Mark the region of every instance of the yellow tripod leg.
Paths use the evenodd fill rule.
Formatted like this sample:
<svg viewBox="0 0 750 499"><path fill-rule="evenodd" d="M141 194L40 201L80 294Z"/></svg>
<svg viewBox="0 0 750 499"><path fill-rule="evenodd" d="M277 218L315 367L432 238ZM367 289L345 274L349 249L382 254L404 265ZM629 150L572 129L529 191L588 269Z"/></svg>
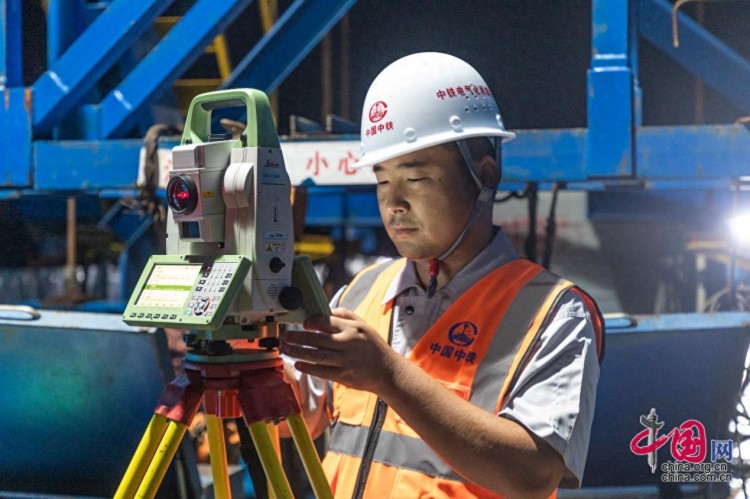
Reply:
<svg viewBox="0 0 750 499"><path fill-rule="evenodd" d="M223 423L221 419L214 415L207 414L206 419L210 456L210 461L213 479L214 497L217 499L231 499L227 462L227 455Z"/></svg>
<svg viewBox="0 0 750 499"><path fill-rule="evenodd" d="M135 492L140 484L147 469L166 431L168 423L167 418L159 414L154 414L141 440L117 490L114 496L115 499L128 499L133 497Z"/></svg>
<svg viewBox="0 0 750 499"><path fill-rule="evenodd" d="M282 464L282 471L283 469L283 461L281 461L281 452L279 434L277 426L269 422L265 424L268 431L275 454L278 458ZM270 479L267 482L267 486L270 493L269 494L270 499L276 499L272 486Z"/></svg>
<svg viewBox="0 0 750 499"><path fill-rule="evenodd" d="M312 488L317 499L332 499L333 496L328 482L323 471L320 461L309 432L301 414L290 414L287 418L287 423L300 456Z"/></svg>
<svg viewBox="0 0 750 499"><path fill-rule="evenodd" d="M248 428L264 470L276 499L293 499L290 487L282 468L278 457L275 453L273 444L270 437L265 421L259 421L248 425Z"/></svg>
<svg viewBox="0 0 750 499"><path fill-rule="evenodd" d="M172 421L169 421L166 431L146 472L142 482L136 493L135 497L141 499L152 499L156 493L187 429L186 425Z"/></svg>

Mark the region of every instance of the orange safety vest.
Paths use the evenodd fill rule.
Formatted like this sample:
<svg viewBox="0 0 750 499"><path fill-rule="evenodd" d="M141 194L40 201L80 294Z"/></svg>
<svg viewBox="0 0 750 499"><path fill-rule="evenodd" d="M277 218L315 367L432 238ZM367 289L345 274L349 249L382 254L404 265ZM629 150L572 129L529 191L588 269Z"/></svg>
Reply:
<svg viewBox="0 0 750 499"><path fill-rule="evenodd" d="M407 358L462 398L494 414L500 413L505 398L533 353L535 345L550 318L550 312L566 290L572 290L580 294L590 311L597 336L597 346L600 359L603 345L603 320L593 301L570 282L562 279L527 260L517 259L502 266L483 278L457 299L419 340ZM335 383L333 393L333 417L336 422L323 466L336 498L368 497L377 499L411 497L450 498L498 497L491 492L460 477L391 409L373 394ZM340 305L350 309L372 326L390 343L393 302L382 303L390 284L407 263L405 258L371 266L358 274L342 295Z"/></svg>

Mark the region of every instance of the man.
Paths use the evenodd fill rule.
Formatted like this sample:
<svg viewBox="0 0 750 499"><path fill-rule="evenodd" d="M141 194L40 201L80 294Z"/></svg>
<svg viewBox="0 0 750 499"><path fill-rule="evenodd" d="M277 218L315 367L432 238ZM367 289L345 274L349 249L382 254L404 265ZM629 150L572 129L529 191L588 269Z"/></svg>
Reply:
<svg viewBox="0 0 750 499"><path fill-rule="evenodd" d="M305 322L306 331L288 331L282 336L284 354L297 360L294 366L303 374L333 381L333 429L324 466L336 497L548 497L560 486L579 486L585 461L599 373L602 321L591 298L570 283L517 256L502 230L492 225L492 203L500 177L500 142L515 137L504 128L496 102L481 76L467 63L446 54L424 53L401 58L385 69L371 85L363 110L361 167L373 167L377 181L377 194L383 224L402 258L364 269L334 301L339 305L329 317L315 317Z"/></svg>

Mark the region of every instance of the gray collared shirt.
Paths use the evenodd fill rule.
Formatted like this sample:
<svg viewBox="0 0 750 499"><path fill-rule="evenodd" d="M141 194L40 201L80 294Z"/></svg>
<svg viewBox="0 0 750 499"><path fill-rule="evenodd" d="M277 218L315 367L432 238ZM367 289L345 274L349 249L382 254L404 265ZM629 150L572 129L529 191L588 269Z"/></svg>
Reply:
<svg viewBox="0 0 750 499"><path fill-rule="evenodd" d="M499 415L517 422L550 444L563 458L567 471L561 485L565 487L576 487L580 485L586 459L595 404L595 397L599 374L595 335L588 310L577 294L567 291L552 312L553 318L543 332L537 349L506 399ZM407 355L422 336L456 299L487 274L518 257L503 230L498 230L490 244L444 286L438 289L432 298L428 298L425 290L418 279L413 262L409 262L394 280L386 293L385 302L395 298L393 317L392 348L401 355ZM324 387L308 379L311 394L323 395ZM337 306L343 287L331 301L332 307Z"/></svg>

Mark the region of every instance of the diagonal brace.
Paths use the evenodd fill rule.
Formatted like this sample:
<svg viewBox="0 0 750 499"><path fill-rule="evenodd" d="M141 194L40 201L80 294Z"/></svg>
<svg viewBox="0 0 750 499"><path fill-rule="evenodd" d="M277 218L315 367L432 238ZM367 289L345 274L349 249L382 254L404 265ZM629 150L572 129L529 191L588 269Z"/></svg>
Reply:
<svg viewBox="0 0 750 499"><path fill-rule="evenodd" d="M224 0L220 2L213 0L199 0L117 87L108 94L98 106L100 114L100 138L108 138L126 133L132 125L139 112L168 90L174 81L186 71L201 54L214 37L221 32L250 4L252 0Z"/></svg>
<svg viewBox="0 0 750 499"><path fill-rule="evenodd" d="M640 0L639 31L643 37L721 94L745 113L750 113L750 63L688 16L682 13L678 14L680 41L680 48L673 47L672 32L672 4L664 0Z"/></svg>
<svg viewBox="0 0 750 499"><path fill-rule="evenodd" d="M114 0L81 35L56 62L32 85L33 97L33 120L35 131L44 133L57 124L101 78L130 46L133 41L144 32L157 16L171 4L173 0Z"/></svg>
<svg viewBox="0 0 750 499"><path fill-rule="evenodd" d="M262 38L237 66L220 88L251 87L270 93L288 76L328 32L354 4L357 0L296 0L282 15L271 30Z"/></svg>

